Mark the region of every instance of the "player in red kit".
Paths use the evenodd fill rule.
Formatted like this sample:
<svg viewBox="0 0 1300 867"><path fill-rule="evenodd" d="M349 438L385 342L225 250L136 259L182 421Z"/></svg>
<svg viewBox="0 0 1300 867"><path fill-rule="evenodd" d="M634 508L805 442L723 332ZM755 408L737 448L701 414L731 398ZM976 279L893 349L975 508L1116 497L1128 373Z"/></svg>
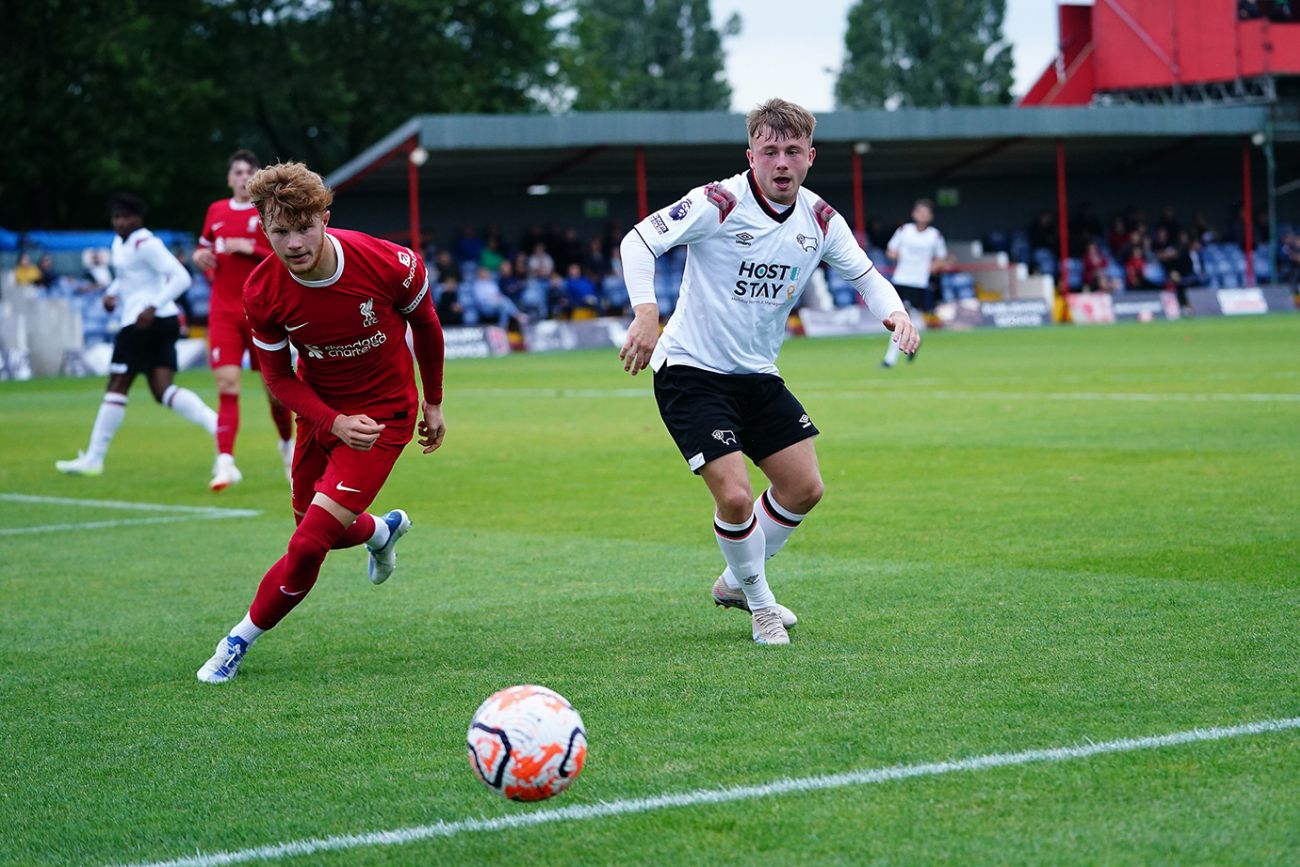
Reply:
<svg viewBox="0 0 1300 867"><path fill-rule="evenodd" d="M292 466L292 502L297 525L285 553L263 577L247 615L219 642L213 656L196 672L200 681L222 684L234 678L249 646L300 603L315 582L326 554L332 549L366 545L370 555L369 576L376 585L387 579L395 565L394 545L411 526L407 514L398 508L379 518L366 513L418 425L424 454L441 446L445 432L442 408L443 334L428 291L428 280L421 257L404 247L352 231L326 230L333 194L318 175L298 162L261 168L247 184L275 256L264 260L248 278L242 295L263 377L274 396L297 414L297 434ZM409 326L424 395L421 402L405 337ZM289 343L300 353L297 375L291 367Z"/></svg>
<svg viewBox="0 0 1300 867"><path fill-rule="evenodd" d="M234 463L234 444L239 425L239 402L241 365L244 353L248 350L252 369L259 368L243 306L242 294L244 283L255 267L272 252L261 226L260 216L249 198L246 182L261 165L257 157L251 150L240 149L229 157L227 180L233 197L213 202L208 208L198 246L192 257L194 264L210 274L212 292L209 317L209 359L218 390L217 437L218 454L210 486L216 492L242 480L242 475ZM293 450L292 414L268 392L272 416L280 436L280 453L288 474Z"/></svg>

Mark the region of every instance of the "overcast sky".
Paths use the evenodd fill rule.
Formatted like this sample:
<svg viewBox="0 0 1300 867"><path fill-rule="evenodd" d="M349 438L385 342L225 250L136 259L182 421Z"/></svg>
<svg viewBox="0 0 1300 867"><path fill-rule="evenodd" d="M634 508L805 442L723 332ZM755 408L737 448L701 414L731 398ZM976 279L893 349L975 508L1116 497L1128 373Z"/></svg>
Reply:
<svg viewBox="0 0 1300 867"><path fill-rule="evenodd" d="M732 111L745 112L769 97L780 96L800 103L814 112L833 109L833 88L843 57L843 44L848 12L855 0L711 0L715 24L719 26L734 12L740 13L744 23L741 35L725 40L727 77L732 88ZM1054 57L1057 43L1056 0L1008 0L1003 34L1012 41L1015 64L1014 95L1023 95Z"/></svg>

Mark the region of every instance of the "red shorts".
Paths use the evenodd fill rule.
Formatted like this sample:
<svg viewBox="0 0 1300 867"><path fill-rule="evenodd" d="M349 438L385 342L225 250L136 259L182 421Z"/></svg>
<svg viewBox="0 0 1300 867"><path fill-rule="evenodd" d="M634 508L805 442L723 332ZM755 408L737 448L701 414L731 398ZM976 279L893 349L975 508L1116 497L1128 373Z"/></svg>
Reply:
<svg viewBox="0 0 1300 867"><path fill-rule="evenodd" d="M348 510L357 513L365 511L378 495L403 449L413 436L416 420L413 411L406 419L375 418L386 426L375 445L368 451L358 451L347 446L327 429L316 425L301 416L297 417L297 434L292 466L293 510L298 513L305 513L316 493L322 493Z"/></svg>
<svg viewBox="0 0 1300 867"><path fill-rule="evenodd" d="M244 354L248 350L251 370L259 370L257 354L253 349L251 330L249 324L242 308L227 310L223 308L213 308L209 315L209 361L212 368L229 365L241 366Z"/></svg>

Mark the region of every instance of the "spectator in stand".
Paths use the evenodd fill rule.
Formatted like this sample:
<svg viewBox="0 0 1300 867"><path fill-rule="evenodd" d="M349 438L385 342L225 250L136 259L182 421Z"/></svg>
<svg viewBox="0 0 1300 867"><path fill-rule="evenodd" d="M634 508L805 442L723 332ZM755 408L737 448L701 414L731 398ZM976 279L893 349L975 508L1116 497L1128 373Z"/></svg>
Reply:
<svg viewBox="0 0 1300 867"><path fill-rule="evenodd" d="M588 277L598 285L609 272L609 259L605 252L603 239L599 237L594 237L588 243L586 253L581 264Z"/></svg>
<svg viewBox="0 0 1300 867"><path fill-rule="evenodd" d="M1111 263L1109 257L1103 252L1099 243L1095 240L1091 240L1087 244L1082 261L1082 278L1084 290L1093 292L1114 293L1121 288L1116 280L1107 272Z"/></svg>
<svg viewBox="0 0 1300 867"><path fill-rule="evenodd" d="M446 249L441 249L434 256L435 281L440 284L449 279L459 282L460 271L456 264L450 251Z"/></svg>
<svg viewBox="0 0 1300 867"><path fill-rule="evenodd" d="M551 318L568 318L571 314L571 308L565 278L557 273L552 273L544 285L547 308Z"/></svg>
<svg viewBox="0 0 1300 867"><path fill-rule="evenodd" d="M502 327L514 326L519 327L527 321L527 316L522 313L510 298L502 292L495 275L486 267L480 266L471 287L476 318L479 323L494 321Z"/></svg>
<svg viewBox="0 0 1300 867"><path fill-rule="evenodd" d="M1129 232L1122 216L1118 215L1113 218L1106 236L1107 251L1111 256L1122 257L1129 241Z"/></svg>
<svg viewBox="0 0 1300 867"><path fill-rule="evenodd" d="M525 285L524 280L518 276L513 260L506 259L501 264L498 272L497 281L501 291L510 301L518 306L522 301Z"/></svg>
<svg viewBox="0 0 1300 867"><path fill-rule="evenodd" d="M1187 289L1207 285L1208 278L1202 257L1200 240L1183 231L1179 233L1178 243L1172 255L1162 262L1166 269L1166 289L1176 292L1178 302L1184 311L1190 314L1191 308L1186 292Z"/></svg>
<svg viewBox="0 0 1300 867"><path fill-rule="evenodd" d="M30 254L24 251L20 253L13 274L15 283L18 287L38 284L41 277L41 270L32 260Z"/></svg>
<svg viewBox="0 0 1300 867"><path fill-rule="evenodd" d="M438 318L444 326L464 324L465 308L460 299L460 282L455 274L449 274L441 279L438 284L439 288L435 301L435 307Z"/></svg>
<svg viewBox="0 0 1300 867"><path fill-rule="evenodd" d="M40 256L37 262L37 268L40 274L35 283L48 293L55 288L60 276L55 268L52 256L47 253Z"/></svg>
<svg viewBox="0 0 1300 867"><path fill-rule="evenodd" d="M579 263L575 262L568 266L565 284L565 290L567 297L567 317L571 318L580 311L598 314L601 308L601 303L596 285L584 271Z"/></svg>
<svg viewBox="0 0 1300 867"><path fill-rule="evenodd" d="M547 282L555 271L555 261L547 251L546 245L542 242L538 242L533 246L532 251L527 260L527 277Z"/></svg>
<svg viewBox="0 0 1300 867"><path fill-rule="evenodd" d="M478 264L494 273L498 271L505 257L501 247L499 236L490 236L485 242L484 246L478 258Z"/></svg>
<svg viewBox="0 0 1300 867"><path fill-rule="evenodd" d="M1145 274L1147 263L1152 260L1149 240L1142 231L1136 230L1130 232L1129 242L1123 253L1125 278L1125 289L1134 290L1155 288L1148 280Z"/></svg>

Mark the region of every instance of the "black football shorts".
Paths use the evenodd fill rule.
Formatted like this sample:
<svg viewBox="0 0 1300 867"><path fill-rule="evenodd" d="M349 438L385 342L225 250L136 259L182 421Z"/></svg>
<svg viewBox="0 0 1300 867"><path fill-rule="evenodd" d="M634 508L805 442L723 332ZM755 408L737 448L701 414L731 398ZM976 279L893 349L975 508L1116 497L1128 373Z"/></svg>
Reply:
<svg viewBox="0 0 1300 867"><path fill-rule="evenodd" d="M654 375L654 391L662 419L692 471L697 473L704 464L731 452L741 451L755 464L785 448L819 433L802 406L779 376L767 374L719 374L688 366L664 364Z"/></svg>

